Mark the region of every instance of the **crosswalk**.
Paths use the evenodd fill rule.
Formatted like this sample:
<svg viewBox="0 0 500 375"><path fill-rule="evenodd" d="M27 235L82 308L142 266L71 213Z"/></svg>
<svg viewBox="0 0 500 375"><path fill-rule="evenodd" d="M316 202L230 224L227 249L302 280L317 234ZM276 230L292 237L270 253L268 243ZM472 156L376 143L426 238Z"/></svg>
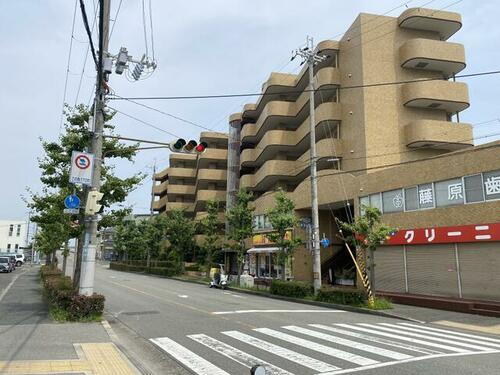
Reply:
<svg viewBox="0 0 500 375"><path fill-rule="evenodd" d="M309 324L305 326L289 325L274 329L264 327L245 332L235 330L219 332L215 336L202 333L188 335L177 341L167 337L152 338L152 342L197 375L215 375L248 374L251 367L257 364L264 365L269 375L300 375L313 374L332 375L343 374L404 363L449 356L482 354L487 353L495 354L500 353L500 339L411 323L341 324Z"/></svg>

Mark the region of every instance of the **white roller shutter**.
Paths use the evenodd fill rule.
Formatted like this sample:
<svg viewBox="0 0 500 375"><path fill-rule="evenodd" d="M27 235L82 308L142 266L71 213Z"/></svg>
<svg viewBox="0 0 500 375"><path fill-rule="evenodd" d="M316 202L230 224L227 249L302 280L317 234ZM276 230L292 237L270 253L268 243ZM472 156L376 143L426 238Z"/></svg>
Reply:
<svg viewBox="0 0 500 375"><path fill-rule="evenodd" d="M375 272L375 287L376 291L395 292L402 293L406 293L405 282L404 259L403 250L403 246L381 246L374 252Z"/></svg>
<svg viewBox="0 0 500 375"><path fill-rule="evenodd" d="M454 244L441 244L439 245L422 245L406 246L406 252L408 276L409 293L416 294L459 297L458 284L458 279L455 254L455 248Z"/></svg>
<svg viewBox="0 0 500 375"><path fill-rule="evenodd" d="M500 243L490 242L492 243L466 243L458 244L458 256L460 267L462 290L463 298L474 299L480 299L500 301Z"/></svg>

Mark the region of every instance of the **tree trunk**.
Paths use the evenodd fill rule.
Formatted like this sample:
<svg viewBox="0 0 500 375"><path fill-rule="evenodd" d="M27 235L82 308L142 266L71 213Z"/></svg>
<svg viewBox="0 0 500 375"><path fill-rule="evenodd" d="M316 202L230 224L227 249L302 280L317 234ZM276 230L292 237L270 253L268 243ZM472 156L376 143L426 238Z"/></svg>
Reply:
<svg viewBox="0 0 500 375"><path fill-rule="evenodd" d="M82 257L84 241L85 237L85 233L82 233L79 238L76 250L76 259L73 276L73 287L78 289L80 280L81 270Z"/></svg>
<svg viewBox="0 0 500 375"><path fill-rule="evenodd" d="M48 266L51 264L51 259L50 254L46 254L45 265Z"/></svg>
<svg viewBox="0 0 500 375"><path fill-rule="evenodd" d="M286 281L286 263L283 263L281 269L281 279L282 281Z"/></svg>
<svg viewBox="0 0 500 375"><path fill-rule="evenodd" d="M57 250L54 250L52 253L52 263L57 266L58 261L57 256Z"/></svg>
<svg viewBox="0 0 500 375"><path fill-rule="evenodd" d="M63 275L66 276L67 260L67 255L65 252L63 258L63 263L62 267Z"/></svg>
<svg viewBox="0 0 500 375"><path fill-rule="evenodd" d="M364 285L367 294L368 300L368 306L372 307L374 303L374 296L369 276L368 276L366 264L366 250L358 246L356 249L356 254L357 262L359 266L362 276L362 281Z"/></svg>
<svg viewBox="0 0 500 375"><path fill-rule="evenodd" d="M243 256L240 260L240 252L244 251L245 249L243 240L240 245L240 249L238 255L237 253L238 260L237 258L238 264L237 285L239 288L240 284L240 279L243 269L244 262L244 258Z"/></svg>

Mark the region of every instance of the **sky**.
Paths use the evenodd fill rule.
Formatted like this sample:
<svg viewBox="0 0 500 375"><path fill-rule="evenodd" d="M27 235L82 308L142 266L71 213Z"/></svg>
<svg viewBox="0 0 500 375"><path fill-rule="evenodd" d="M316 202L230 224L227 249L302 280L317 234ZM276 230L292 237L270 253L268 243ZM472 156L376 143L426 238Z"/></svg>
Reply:
<svg viewBox="0 0 500 375"><path fill-rule="evenodd" d="M146 16L148 51L152 56L151 33L158 67L149 79L129 83L125 76L110 76L110 86L119 96L166 96L258 92L271 71L298 72L298 62L289 63L291 51L305 42L305 36L309 35L320 41L346 31L360 12L397 16L406 8L402 0L321 0L307 1L285 0L218 0L202 1L152 0L153 32L149 29L149 17ZM40 139L55 140L60 132L62 104L89 103L92 97L95 74L90 55L84 65L88 44L79 7L77 7L65 98L64 93L75 0L1 0L0 5L0 134L3 183L0 198L0 219L25 219L28 211L22 199L28 187L37 192L41 187L37 158L42 156ZM462 15L463 28L449 40L465 45L467 67L462 74L500 69L500 11L496 0L475 1L471 0L406 0L408 8L421 6L458 12ZM484 137L489 134L500 133L500 74L463 80L468 84L471 107L460 114L460 121L473 124L477 144L498 140L500 136ZM228 115L240 111L243 104L255 100L250 97L212 100L150 101L143 103L217 131L226 131ZM115 55L123 45L132 56L140 57L145 51L141 0L123 0L119 13L115 16L120 0L111 0L111 14L113 31L108 50ZM168 152L163 150L148 150L140 152L133 163L119 161L116 165L116 173L122 178L141 171L149 176L128 198L127 204L133 206L135 213L149 213L152 168L164 169L168 162ZM196 138L203 129L127 102L110 101L110 105L128 114L187 139ZM169 142L172 136L117 113L114 122L117 132L123 136ZM94 18L94 0L84 0L91 25Z"/></svg>

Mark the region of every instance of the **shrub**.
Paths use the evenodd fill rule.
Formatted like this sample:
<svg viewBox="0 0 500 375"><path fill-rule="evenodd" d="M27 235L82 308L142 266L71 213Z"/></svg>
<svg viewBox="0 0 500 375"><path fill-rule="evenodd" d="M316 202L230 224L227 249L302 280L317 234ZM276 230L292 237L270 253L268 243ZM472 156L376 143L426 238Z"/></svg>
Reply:
<svg viewBox="0 0 500 375"><path fill-rule="evenodd" d="M391 309L393 308L392 305L391 301L385 298L381 297L375 297L374 301L374 305L370 307L369 305L368 307L374 310L380 310Z"/></svg>
<svg viewBox="0 0 500 375"><path fill-rule="evenodd" d="M105 296L94 293L92 296L76 295L73 296L69 305L67 309L68 315L70 320L78 320L90 317L101 315L104 309Z"/></svg>
<svg viewBox="0 0 500 375"><path fill-rule="evenodd" d="M60 270L55 266L50 266L45 265L41 267L40 274L42 281L46 279L48 277L54 276L58 276L62 275L62 271Z"/></svg>
<svg viewBox="0 0 500 375"><path fill-rule="evenodd" d="M128 264L121 262L110 262L110 269L119 271L132 272L144 272L157 275L171 277L180 274L181 270L179 265L169 261L162 262L154 261L151 262L151 267L149 268L141 263L136 263L142 261L133 261L132 260L133 264ZM163 267L159 266L163 264Z"/></svg>
<svg viewBox="0 0 500 375"><path fill-rule="evenodd" d="M364 305L366 300L365 294L363 292L353 291L331 290L329 289L320 289L320 290L315 298L318 301L332 303L350 305Z"/></svg>
<svg viewBox="0 0 500 375"><path fill-rule="evenodd" d="M197 272L200 271L200 266L196 264L194 265L185 266L185 271L193 271Z"/></svg>
<svg viewBox="0 0 500 375"><path fill-rule="evenodd" d="M297 298L303 298L313 294L314 290L311 284L303 282L287 281L276 280L272 280L270 288L270 294L285 296Z"/></svg>

